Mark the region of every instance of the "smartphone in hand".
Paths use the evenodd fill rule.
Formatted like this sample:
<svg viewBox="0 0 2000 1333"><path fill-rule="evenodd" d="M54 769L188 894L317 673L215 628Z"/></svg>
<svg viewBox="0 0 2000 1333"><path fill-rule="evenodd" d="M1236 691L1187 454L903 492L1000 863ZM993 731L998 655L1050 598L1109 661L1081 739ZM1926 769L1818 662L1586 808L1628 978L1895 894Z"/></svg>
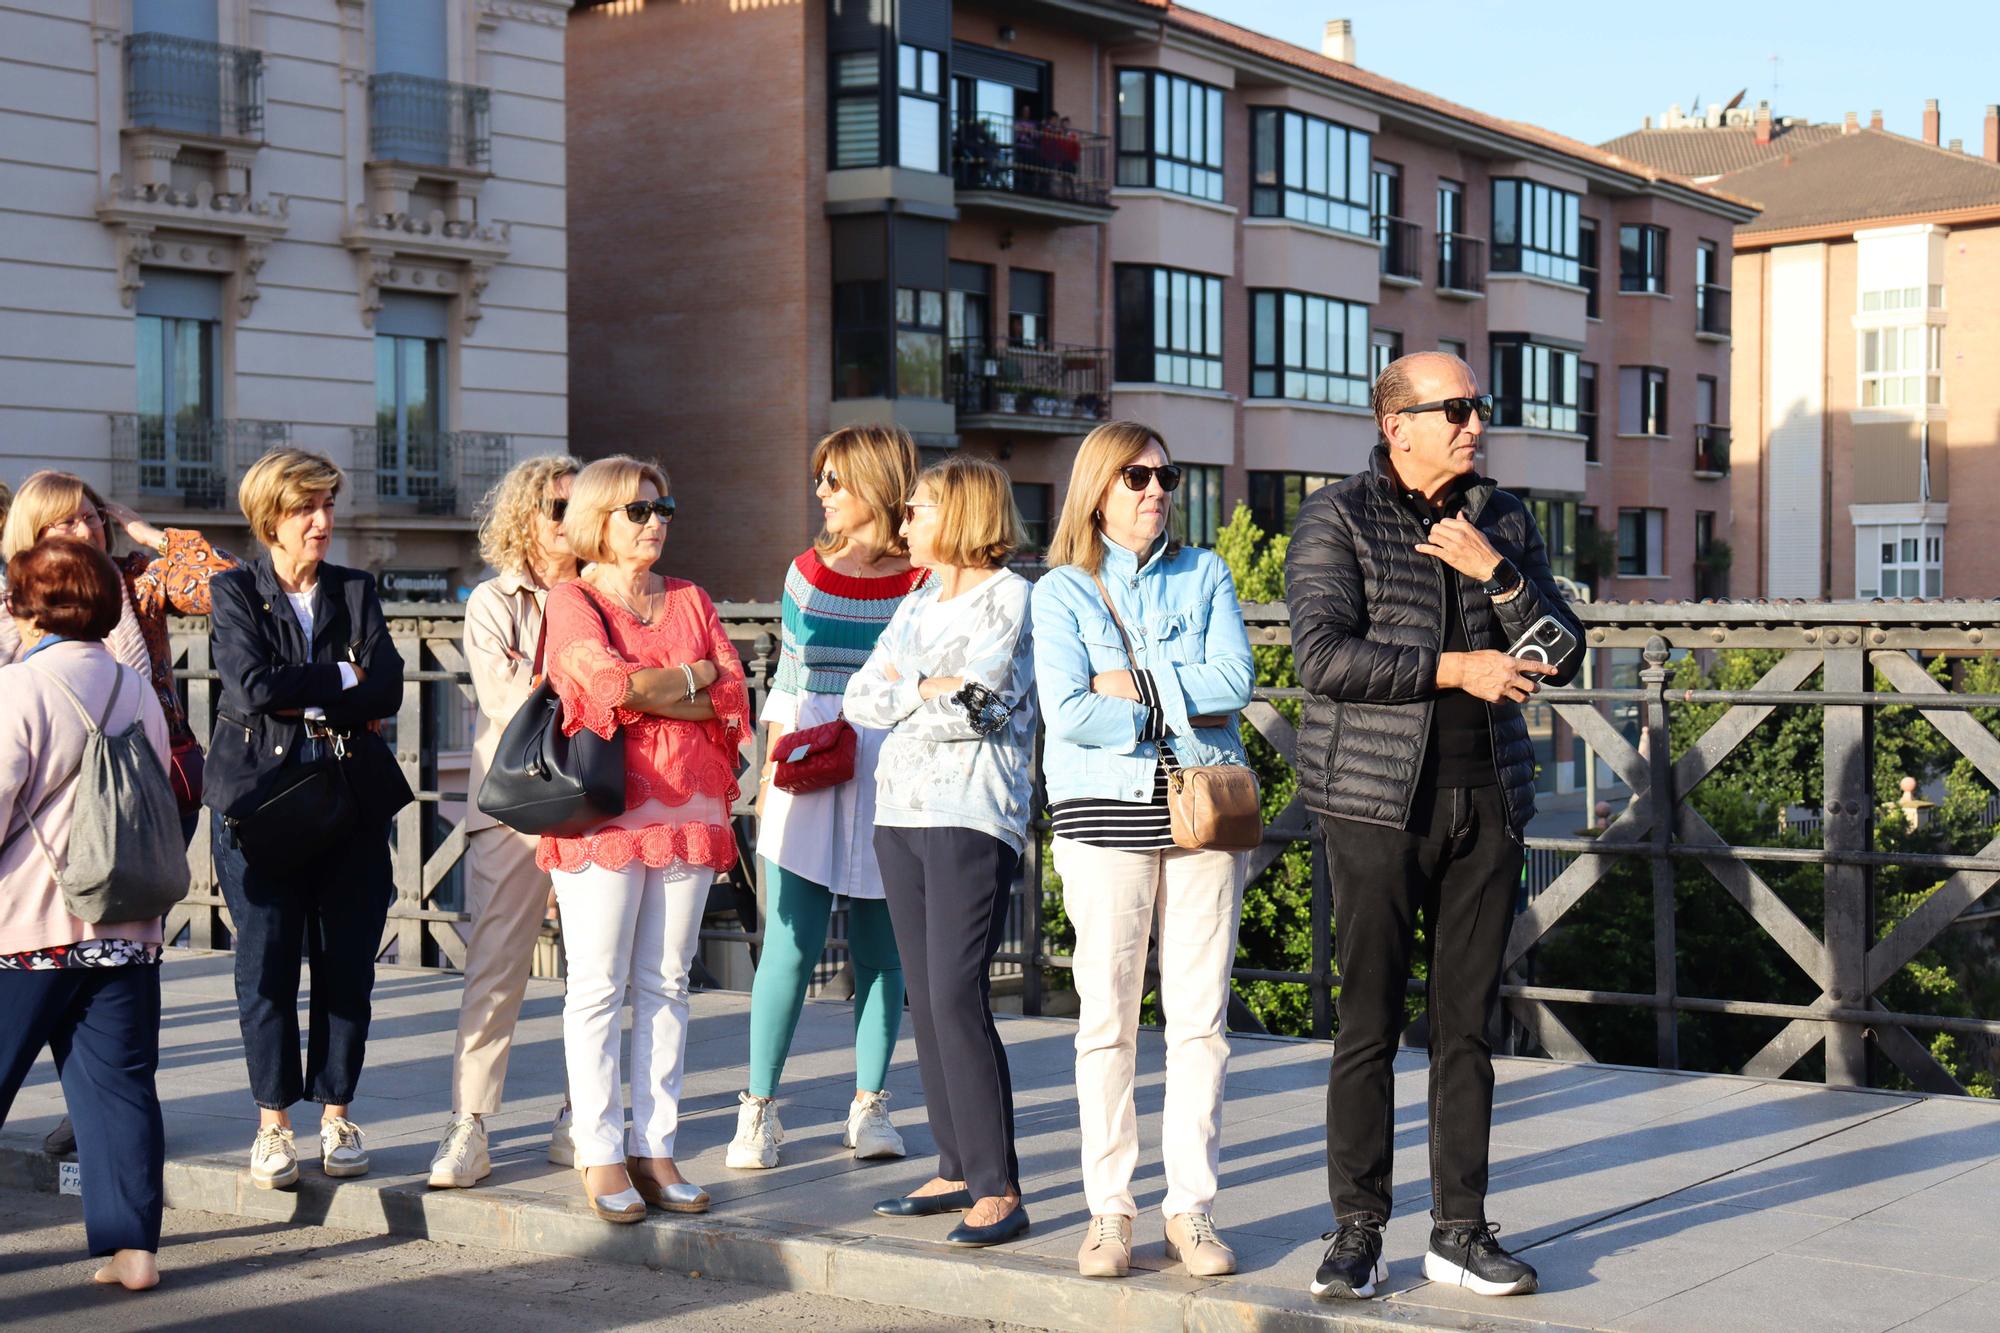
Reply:
<svg viewBox="0 0 2000 1333"><path fill-rule="evenodd" d="M1534 660L1558 667L1564 666L1580 646L1576 637L1565 624L1553 616L1545 615L1537 620L1507 651L1510 656L1525 660Z"/></svg>

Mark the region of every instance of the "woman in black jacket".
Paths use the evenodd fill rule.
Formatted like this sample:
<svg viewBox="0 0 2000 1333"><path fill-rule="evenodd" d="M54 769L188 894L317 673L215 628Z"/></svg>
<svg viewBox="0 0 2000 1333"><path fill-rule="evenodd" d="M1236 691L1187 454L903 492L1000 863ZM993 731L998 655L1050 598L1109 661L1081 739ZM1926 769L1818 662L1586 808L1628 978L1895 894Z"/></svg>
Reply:
<svg viewBox="0 0 2000 1333"><path fill-rule="evenodd" d="M239 486L239 505L266 554L212 579L211 653L222 687L206 774L205 804L213 811L213 860L235 927L235 979L244 1045L261 1124L252 1148L252 1180L259 1188L290 1187L299 1177L288 1107L304 1098L323 1104L319 1154L325 1174L339 1178L365 1175L369 1163L361 1131L347 1116L365 1056L375 959L393 892L387 820L413 796L376 726L401 706L403 662L392 644L371 575L325 563L342 473L324 457L284 447L259 459ZM313 973L305 1070L301 1076L297 1010L302 942Z"/></svg>

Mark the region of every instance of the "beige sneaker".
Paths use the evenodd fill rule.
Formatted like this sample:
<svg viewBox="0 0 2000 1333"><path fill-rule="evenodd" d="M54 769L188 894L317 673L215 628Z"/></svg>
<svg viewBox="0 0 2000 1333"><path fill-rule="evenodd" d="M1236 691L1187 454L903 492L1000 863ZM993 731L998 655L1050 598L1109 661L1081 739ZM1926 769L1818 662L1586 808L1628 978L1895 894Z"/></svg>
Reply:
<svg viewBox="0 0 2000 1333"><path fill-rule="evenodd" d="M783 1141L783 1131L778 1118L774 1099L756 1097L746 1091L739 1095L739 1115L736 1133L726 1152L725 1163L728 1168L739 1170L769 1169L778 1165L780 1145Z"/></svg>
<svg viewBox="0 0 2000 1333"><path fill-rule="evenodd" d="M862 1160L902 1158L906 1153L904 1141L891 1123L887 1109L890 1095L885 1091L862 1094L859 1099L851 1103L843 1136L843 1145L852 1149L854 1158Z"/></svg>
<svg viewBox="0 0 2000 1333"><path fill-rule="evenodd" d="M260 1128L254 1139L251 1158L251 1173L254 1185L261 1189L287 1188L298 1183L299 1171L293 1132L288 1126L270 1125Z"/></svg>
<svg viewBox="0 0 2000 1333"><path fill-rule="evenodd" d="M336 1178L351 1178L366 1175L371 1162L360 1128L347 1118L337 1116L322 1120L320 1136L322 1169L326 1176Z"/></svg>
<svg viewBox="0 0 2000 1333"><path fill-rule="evenodd" d="M1122 1215L1093 1215L1078 1253L1078 1268L1081 1276L1099 1278L1123 1278L1130 1272L1132 1219Z"/></svg>
<svg viewBox="0 0 2000 1333"><path fill-rule="evenodd" d="M1172 1217L1167 1223L1165 1250L1168 1259L1182 1261L1190 1277L1211 1277L1232 1274L1237 1270L1234 1252L1219 1238L1209 1213L1189 1212Z"/></svg>
<svg viewBox="0 0 2000 1333"><path fill-rule="evenodd" d="M432 1162L428 1182L428 1188L470 1188L492 1173L487 1133L479 1116L469 1114L454 1119L448 1127Z"/></svg>

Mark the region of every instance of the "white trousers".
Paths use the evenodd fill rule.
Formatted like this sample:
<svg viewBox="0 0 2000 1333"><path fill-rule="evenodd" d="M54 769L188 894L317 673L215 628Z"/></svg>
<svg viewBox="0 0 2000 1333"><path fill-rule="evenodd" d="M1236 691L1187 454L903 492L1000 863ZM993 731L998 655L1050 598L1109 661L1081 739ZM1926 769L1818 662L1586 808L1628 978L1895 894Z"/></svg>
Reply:
<svg viewBox="0 0 2000 1333"><path fill-rule="evenodd" d="M1211 1211L1217 1188L1221 1118L1228 1051L1225 1024L1243 883L1244 856L1233 853L1176 849L1150 852L1104 849L1057 837L1053 843L1054 864L1064 884L1064 906L1076 930L1073 978L1080 998L1076 1067L1084 1184L1091 1215L1137 1215L1130 1185L1139 1151L1134 1095L1137 1033L1150 935L1157 934L1166 1048L1162 1151L1167 1188L1163 1215Z"/></svg>
<svg viewBox="0 0 2000 1333"><path fill-rule="evenodd" d="M679 864L663 870L636 861L619 871L591 865L577 872L554 871L568 970L564 1015L565 1061L573 1111L576 1166L623 1164L628 1152L621 1092L620 1011L628 983L633 995L630 1156L657 1158L673 1157L687 1033L689 977L713 870Z"/></svg>

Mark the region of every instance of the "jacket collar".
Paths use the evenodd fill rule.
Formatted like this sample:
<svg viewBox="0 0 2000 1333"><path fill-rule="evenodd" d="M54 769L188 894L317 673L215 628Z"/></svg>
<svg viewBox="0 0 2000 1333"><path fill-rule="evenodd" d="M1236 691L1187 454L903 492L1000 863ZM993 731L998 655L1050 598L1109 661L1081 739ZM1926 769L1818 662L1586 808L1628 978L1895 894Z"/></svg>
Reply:
<svg viewBox="0 0 2000 1333"><path fill-rule="evenodd" d="M541 590L525 572L510 570L504 570L496 576L494 581L498 590L509 598L517 596L524 592L532 593Z"/></svg>
<svg viewBox="0 0 2000 1333"><path fill-rule="evenodd" d="M1178 550L1178 543L1173 541L1170 534L1162 533L1142 559L1129 550L1100 536L1102 551L1101 572L1108 577L1129 578L1162 565Z"/></svg>
<svg viewBox="0 0 2000 1333"><path fill-rule="evenodd" d="M313 645L331 638L333 617L328 612L341 598L345 572L339 567L322 561L315 586ZM266 610L294 632L299 630L296 618L289 612L286 593L276 576L270 555L267 551L248 563L255 585Z"/></svg>
<svg viewBox="0 0 2000 1333"><path fill-rule="evenodd" d="M1495 481L1474 471L1457 483L1463 496L1463 516L1476 523L1481 512L1498 488ZM1378 443L1373 449L1370 460L1370 471L1377 485L1385 491L1391 499L1399 502L1407 489L1394 471L1386 444Z"/></svg>

